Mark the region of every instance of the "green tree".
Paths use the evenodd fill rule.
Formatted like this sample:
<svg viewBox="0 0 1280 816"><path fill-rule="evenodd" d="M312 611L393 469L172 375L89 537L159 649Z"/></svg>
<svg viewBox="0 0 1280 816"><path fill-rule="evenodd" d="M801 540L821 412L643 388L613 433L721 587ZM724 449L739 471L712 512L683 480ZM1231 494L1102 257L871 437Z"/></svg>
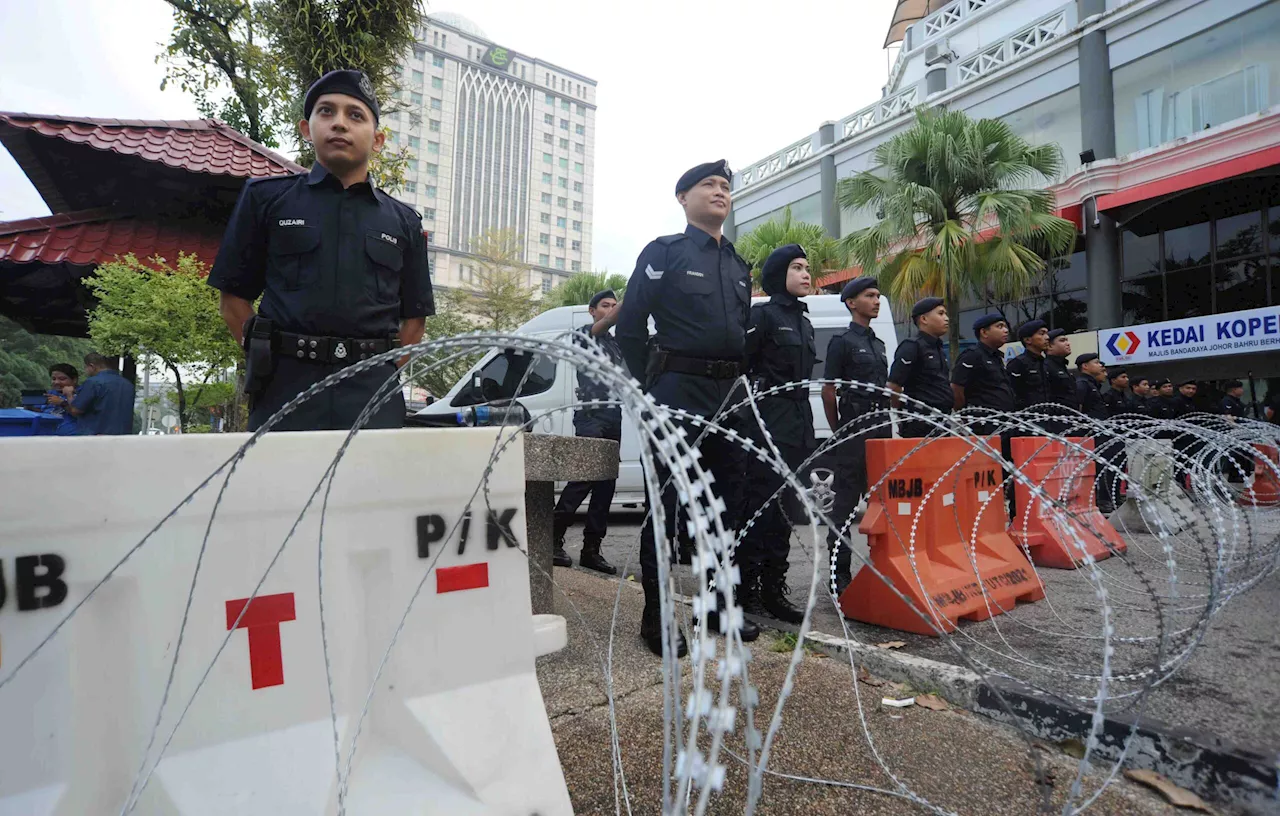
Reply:
<svg viewBox="0 0 1280 816"><path fill-rule="evenodd" d="M1054 193L1040 186L1058 175L1063 165L1061 149L1056 144L1032 146L999 120L973 120L960 111L920 109L912 127L876 147L875 163L888 171L884 178L866 170L837 184L837 203L849 211L872 208L883 214L875 225L848 235L843 241L864 272L877 275L885 292L901 307L924 295L943 297L951 315L950 352L953 364L959 352L959 306L964 296L1011 301L1031 291L1046 268L1046 260L1069 252L1077 238L1074 224L1055 215Z"/></svg>
<svg viewBox="0 0 1280 816"><path fill-rule="evenodd" d="M437 398L442 397L468 371L481 355L477 353L458 356L455 349L424 354L410 364L407 378ZM440 292L437 299L437 313L425 320L424 339L431 340L458 336L476 331L478 327L475 321L466 311L470 302L470 295L462 290L452 289ZM429 371L428 366L434 363L440 363Z"/></svg>
<svg viewBox="0 0 1280 816"><path fill-rule="evenodd" d="M218 292L207 285L207 269L195 256L180 253L176 267L157 257L142 263L132 254L99 266L96 276L85 280L99 302L89 313L89 334L101 354L131 355L140 360L149 352L174 379L180 418L185 432L190 421L187 389L194 383L190 404L202 404L204 388L241 359L241 352L222 321L218 307Z"/></svg>
<svg viewBox="0 0 1280 816"><path fill-rule="evenodd" d="M492 229L470 240L472 256L467 264L472 266L471 291L464 291L457 297L461 311L474 317L477 328L500 331L514 329L526 322L541 310L536 291L531 282L532 266L522 260L524 251L524 238L513 229Z"/></svg>
<svg viewBox="0 0 1280 816"><path fill-rule="evenodd" d="M60 363L68 363L80 371L83 367L83 356L94 349L88 340L49 335L32 334L10 319L0 316L0 407L13 407L20 404L21 389L46 389L50 386L49 366Z"/></svg>
<svg viewBox="0 0 1280 816"><path fill-rule="evenodd" d="M797 243L805 250L815 282L822 273L843 269L848 265L849 253L847 248L838 240L827 234L821 226L793 220L790 207L786 207L781 220L771 219L742 236L735 244L737 251L751 266L751 273L755 286L759 288L763 264L771 252L780 247Z"/></svg>
<svg viewBox="0 0 1280 816"><path fill-rule="evenodd" d="M607 289L613 290L620 300L624 297L627 278L619 273L610 273L606 270L601 272L577 272L556 286L544 296L542 303L543 310L572 305L587 305L594 294Z"/></svg>

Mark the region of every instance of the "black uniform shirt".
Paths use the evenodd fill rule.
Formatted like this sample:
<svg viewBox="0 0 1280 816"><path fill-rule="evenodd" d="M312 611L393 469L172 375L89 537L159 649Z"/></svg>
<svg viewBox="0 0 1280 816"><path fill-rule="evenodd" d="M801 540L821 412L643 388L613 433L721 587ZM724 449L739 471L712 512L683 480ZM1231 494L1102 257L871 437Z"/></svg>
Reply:
<svg viewBox="0 0 1280 816"><path fill-rule="evenodd" d="M584 337L574 339L586 345L593 342L601 347L612 362L620 366L624 364L620 348L611 330L601 335L591 335L592 324L587 324L577 329ZM579 368L577 375L578 384L577 395L579 401L611 399L610 388L592 376L590 372Z"/></svg>
<svg viewBox="0 0 1280 816"><path fill-rule="evenodd" d="M1246 418L1246 408L1242 401L1238 398L1231 395L1226 395L1223 399L1220 405L1220 413L1240 418Z"/></svg>
<svg viewBox="0 0 1280 816"><path fill-rule="evenodd" d="M926 334L921 334L902 342L896 351L888 381L900 385L906 395L943 412L950 412L954 406L954 399L947 370L947 362L940 339ZM909 410L914 406L903 404Z"/></svg>
<svg viewBox="0 0 1280 816"><path fill-rule="evenodd" d="M1007 368L1015 394L1017 408L1024 409L1042 403L1049 402L1048 378L1044 356L1037 356L1028 351L1024 351L1008 363Z"/></svg>
<svg viewBox="0 0 1280 816"><path fill-rule="evenodd" d="M1112 417L1127 413L1134 413L1138 411L1131 393L1128 389L1120 390L1109 388L1101 397L1107 412L1107 417Z"/></svg>
<svg viewBox="0 0 1280 816"><path fill-rule="evenodd" d="M806 316L807 305L791 294L774 294L767 303L751 308L745 354L748 373L758 391L811 378L816 357L813 326ZM770 432L778 443L809 448L814 446L813 420L807 385L800 385L763 399L758 409Z"/></svg>
<svg viewBox="0 0 1280 816"><path fill-rule="evenodd" d="M1199 411L1193 400L1186 397L1180 393L1176 393L1171 399L1172 409L1175 417L1180 417Z"/></svg>
<svg viewBox="0 0 1280 816"><path fill-rule="evenodd" d="M641 253L627 287L616 328L616 336L633 377L644 378L647 368L649 315L654 317L656 344L663 349L687 356L740 361L743 355L750 308L751 286L749 266L737 253L732 243L723 237L719 242L692 224L681 234L661 237L647 245Z"/></svg>
<svg viewBox="0 0 1280 816"><path fill-rule="evenodd" d="M870 327L865 327L852 321L845 333L831 337L824 362L823 379L854 381L868 383L883 389L886 384L889 370L885 346ZM849 399L877 406L885 406L889 402L883 391L858 392L850 386L839 386L841 393L849 391ZM841 417L842 421L847 421L853 417Z"/></svg>
<svg viewBox="0 0 1280 816"><path fill-rule="evenodd" d="M318 161L306 175L252 179L245 184L227 227L209 279L210 286L250 301L262 296L259 314L273 321L277 329L299 333L354 338L383 338L398 331L400 319L434 315L435 303L419 213L364 181L345 188Z"/></svg>
<svg viewBox="0 0 1280 816"><path fill-rule="evenodd" d="M972 407L1011 412L1015 407L1014 392L1004 362L1002 351L980 344L962 351L952 372L951 382L964 388L965 404Z"/></svg>
<svg viewBox="0 0 1280 816"><path fill-rule="evenodd" d="M1160 419L1172 419L1176 417L1175 405L1172 397L1165 397L1158 395L1153 397L1149 397L1147 401L1148 415L1153 418Z"/></svg>
<svg viewBox="0 0 1280 816"><path fill-rule="evenodd" d="M1080 374L1075 377L1075 383L1078 403L1081 411L1090 417L1097 419L1105 419L1110 415L1108 407L1104 401L1100 383L1092 377L1084 374Z"/></svg>
<svg viewBox="0 0 1280 816"><path fill-rule="evenodd" d="M1045 355L1045 368L1048 379L1048 386L1050 399L1053 403L1079 410L1080 405L1078 397L1076 380L1069 371L1066 356Z"/></svg>
<svg viewBox="0 0 1280 816"><path fill-rule="evenodd" d="M1125 413L1138 414L1144 416L1151 416L1151 406L1149 397L1141 397L1130 391L1125 397Z"/></svg>

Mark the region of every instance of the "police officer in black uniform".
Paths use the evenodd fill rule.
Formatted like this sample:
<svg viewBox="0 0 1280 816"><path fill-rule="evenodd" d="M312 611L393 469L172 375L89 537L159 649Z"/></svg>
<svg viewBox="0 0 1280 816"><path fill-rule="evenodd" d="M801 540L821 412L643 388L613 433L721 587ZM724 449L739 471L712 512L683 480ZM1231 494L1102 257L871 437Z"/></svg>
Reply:
<svg viewBox="0 0 1280 816"><path fill-rule="evenodd" d="M857 277L844 286L840 296L851 316L849 328L829 341L824 364L823 379L852 381L877 387L869 390L852 385L824 384L822 391L823 404L829 427L843 439L835 449L835 494L831 517L834 525L828 532L828 550L835 549L839 530L844 526L867 490L865 443L867 439L892 437L892 428L884 411L890 403L884 391L889 372L885 346L872 329L871 322L879 315L881 300L877 280L872 277ZM833 575L838 595L851 583L851 550L845 544L837 550Z"/></svg>
<svg viewBox="0 0 1280 816"><path fill-rule="evenodd" d="M1075 378L1077 397L1081 412L1094 420L1106 420L1110 414L1101 389L1102 383L1107 377L1106 369L1097 354L1089 353L1076 356L1077 374ZM1094 447L1100 461L1095 464L1095 491L1098 508L1105 515L1114 511L1116 494L1114 487L1117 475L1106 463L1122 468L1123 462L1116 461L1124 455L1122 445L1115 442L1097 426L1089 429L1094 439Z"/></svg>
<svg viewBox="0 0 1280 816"><path fill-rule="evenodd" d="M1172 382L1167 379L1161 379L1155 385L1155 394L1147 399L1151 418L1169 420L1176 418L1177 414L1177 405L1174 400L1174 391Z"/></svg>
<svg viewBox="0 0 1280 816"><path fill-rule="evenodd" d="M941 339L949 329L949 317L942 298L928 297L917 302L912 308L911 315L919 334L903 341L896 350L889 374L888 386L895 394L892 400L893 407L898 408L904 404L896 394L902 393L944 413L950 413L954 405L954 398L949 381L947 357ZM936 428L925 420L908 420L899 422L899 434L905 438L924 437ZM916 404L905 404L905 411L924 413Z"/></svg>
<svg viewBox="0 0 1280 816"><path fill-rule="evenodd" d="M1197 382L1193 379L1181 382L1178 386L1178 392L1172 398L1175 416L1179 418L1198 411L1194 399L1198 390Z"/></svg>
<svg viewBox="0 0 1280 816"><path fill-rule="evenodd" d="M1129 401L1130 412L1149 417L1152 416L1152 405L1151 400L1154 395L1151 380L1147 376L1136 375L1130 377L1130 397Z"/></svg>
<svg viewBox="0 0 1280 816"><path fill-rule="evenodd" d="M995 419L981 419L985 411L1012 412L1015 407L1015 396L1005 365L1002 347L1008 340L1008 323L1002 315L997 313L979 316L971 326L978 345L962 351L951 374L951 385L957 410L966 408L976 415L971 425L975 434L984 436L1000 432L1001 423Z"/></svg>
<svg viewBox="0 0 1280 816"><path fill-rule="evenodd" d="M1223 385L1225 395L1219 404L1219 413L1228 419L1227 421L1234 424L1247 417L1246 407L1242 400L1244 389L1243 384L1238 380L1230 380ZM1253 473L1254 465L1252 457L1243 451L1233 451L1229 457L1230 462L1224 459L1224 468L1229 481L1240 482L1248 475Z"/></svg>
<svg viewBox="0 0 1280 816"><path fill-rule="evenodd" d="M221 291L220 310L230 332L246 349L246 390L253 400L249 426L254 430L303 390L348 365L422 338L425 318L435 313L434 300L420 216L415 210L374 187L367 174L370 157L383 146L385 135L378 129L379 107L369 78L359 71L341 70L327 73L308 90L299 127L303 139L314 144L317 161L308 173L247 181L233 212L208 282ZM349 429L375 393L391 394L365 425L371 428L402 427L406 409L393 364L388 362L342 382L307 400L275 427L280 430ZM257 315L252 305L260 295L262 299Z"/></svg>
<svg viewBox="0 0 1280 816"><path fill-rule="evenodd" d="M1014 390L1017 409L1023 410L1050 402L1049 380L1045 355L1049 342L1049 330L1043 320L1031 320L1021 325L1016 334L1024 346L1024 351L1008 363L1007 368ZM1041 407L1042 412L1048 409Z"/></svg>
<svg viewBox="0 0 1280 816"><path fill-rule="evenodd" d="M1133 412L1133 401L1130 389L1129 376L1126 370L1122 368L1107 368L1106 372L1109 388L1102 395L1103 403L1106 409L1108 418Z"/></svg>
<svg viewBox="0 0 1280 816"><path fill-rule="evenodd" d="M1070 341L1065 330L1055 329L1049 332L1049 345L1045 355L1046 372L1048 376L1048 384L1051 403L1078 411L1080 407L1078 399L1076 379L1069 370L1069 358L1071 351Z"/></svg>
<svg viewBox="0 0 1280 816"><path fill-rule="evenodd" d="M632 375L644 374L649 394L658 402L710 418L728 401L742 367L750 308L751 285L749 267L720 231L731 207L731 172L724 160L695 166L679 178L675 192L689 223L683 233L661 237L643 248L627 287L615 332ZM745 451L716 433L706 432L699 446L703 465L710 470L727 509L723 521L726 530L737 525ZM661 654L661 627L655 535L651 516L642 530L640 561L645 600L640 635L655 654ZM675 489L669 485L662 497L667 525L664 541L687 536L683 521L677 525ZM760 629L747 620L740 631L744 642L758 638ZM647 325L651 314L657 331L651 348ZM685 429L691 443L703 429L691 426ZM708 620L713 631L719 629L719 615L713 611ZM660 485L668 480L665 468L655 474ZM682 657L686 648L682 637L675 646Z"/></svg>
<svg viewBox="0 0 1280 816"><path fill-rule="evenodd" d="M590 496L580 563L583 567L612 575L618 571L602 555L601 546L607 531L607 520L616 486L616 479L568 482L555 506L553 527L555 545L553 560L555 566L572 567L572 559L564 549L565 535L583 500ZM593 322L578 328L574 338L585 344L594 342L602 349L613 363L620 366L624 364L620 348L611 330L618 317L618 300L613 290L604 290L595 294L589 301L588 310ZM621 441L622 423L621 407L617 405L579 408L573 413L576 436ZM612 400L608 387L590 374L589 370L579 367L577 397L579 402Z"/></svg>
<svg viewBox="0 0 1280 816"><path fill-rule="evenodd" d="M775 249L762 265L761 286L770 301L752 309L746 344L747 372L757 393L811 378L816 358L813 326L806 316L807 305L799 299L811 292L811 280L807 257L800 245L792 244ZM784 480L773 467L753 458L750 462L743 522L763 506L763 511L746 532L743 541L741 600L745 611L798 625L805 614L788 599L786 581L792 527L783 506L787 492L770 501ZM757 407L768 433L788 466L795 473L816 446L808 388L802 384L760 399ZM743 417L758 445L767 450L764 435L747 407Z"/></svg>

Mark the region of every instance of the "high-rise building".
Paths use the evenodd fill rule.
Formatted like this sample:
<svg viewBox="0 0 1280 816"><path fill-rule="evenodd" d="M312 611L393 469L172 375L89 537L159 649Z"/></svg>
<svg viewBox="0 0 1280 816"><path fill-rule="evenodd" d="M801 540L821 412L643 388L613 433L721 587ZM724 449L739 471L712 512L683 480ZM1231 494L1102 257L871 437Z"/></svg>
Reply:
<svg viewBox="0 0 1280 816"><path fill-rule="evenodd" d="M475 23L457 14L441 13L428 15L412 54L401 66L402 103L408 109L386 115L393 148L408 146L415 157L398 197L417 207L424 217L436 286L466 288L475 280L474 239L490 230L511 229L521 236L525 262L532 265L530 285L544 293L573 272L591 269L596 81L492 42Z"/></svg>

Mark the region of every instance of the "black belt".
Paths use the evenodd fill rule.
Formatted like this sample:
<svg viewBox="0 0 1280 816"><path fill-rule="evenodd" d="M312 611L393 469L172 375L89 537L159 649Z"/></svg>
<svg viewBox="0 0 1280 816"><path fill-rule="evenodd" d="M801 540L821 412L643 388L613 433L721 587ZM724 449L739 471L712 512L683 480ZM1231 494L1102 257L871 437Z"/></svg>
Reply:
<svg viewBox="0 0 1280 816"><path fill-rule="evenodd" d="M279 355L319 363L346 365L378 355L398 346L398 342L387 338L376 339L347 338L307 335L281 331L276 333L275 353Z"/></svg>
<svg viewBox="0 0 1280 816"><path fill-rule="evenodd" d="M691 357L674 354L670 352L663 352L660 361L660 371L681 373L721 380L734 379L739 376L741 367L737 361Z"/></svg>

